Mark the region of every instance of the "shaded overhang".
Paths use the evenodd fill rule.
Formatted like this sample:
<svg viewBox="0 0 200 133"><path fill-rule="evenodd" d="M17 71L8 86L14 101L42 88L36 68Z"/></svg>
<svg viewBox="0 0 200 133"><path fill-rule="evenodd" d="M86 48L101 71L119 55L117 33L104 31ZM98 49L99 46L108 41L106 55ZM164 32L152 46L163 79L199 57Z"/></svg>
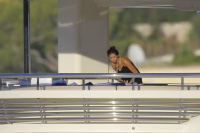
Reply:
<svg viewBox="0 0 200 133"><path fill-rule="evenodd" d="M200 0L95 0L98 5L98 6L109 7L126 8L145 8L149 7L154 8L172 8L180 10L185 10L196 11L200 10Z"/></svg>

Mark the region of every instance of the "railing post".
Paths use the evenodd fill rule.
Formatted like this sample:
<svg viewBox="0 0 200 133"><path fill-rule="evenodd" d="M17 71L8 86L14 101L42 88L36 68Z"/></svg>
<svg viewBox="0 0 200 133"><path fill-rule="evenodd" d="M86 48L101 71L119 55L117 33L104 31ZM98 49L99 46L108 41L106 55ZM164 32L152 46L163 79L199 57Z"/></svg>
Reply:
<svg viewBox="0 0 200 133"><path fill-rule="evenodd" d="M24 16L23 14L24 22L24 73L31 73L30 53L30 0L23 0L23 12Z"/></svg>
<svg viewBox="0 0 200 133"><path fill-rule="evenodd" d="M190 86L187 86L187 90L190 90Z"/></svg>
<svg viewBox="0 0 200 133"><path fill-rule="evenodd" d="M133 76L132 81L132 90L135 90L135 78Z"/></svg>
<svg viewBox="0 0 200 133"><path fill-rule="evenodd" d="M140 90L140 85L138 85L138 90Z"/></svg>
<svg viewBox="0 0 200 133"><path fill-rule="evenodd" d="M181 77L181 90L184 90L184 77Z"/></svg>
<svg viewBox="0 0 200 133"><path fill-rule="evenodd" d="M39 90L39 78L37 78L37 90Z"/></svg>
<svg viewBox="0 0 200 133"><path fill-rule="evenodd" d="M0 92L2 89L2 79L0 77Z"/></svg>
<svg viewBox="0 0 200 133"><path fill-rule="evenodd" d="M85 78L81 79L83 80L82 83L83 83L82 86L83 84L82 90L85 90Z"/></svg>

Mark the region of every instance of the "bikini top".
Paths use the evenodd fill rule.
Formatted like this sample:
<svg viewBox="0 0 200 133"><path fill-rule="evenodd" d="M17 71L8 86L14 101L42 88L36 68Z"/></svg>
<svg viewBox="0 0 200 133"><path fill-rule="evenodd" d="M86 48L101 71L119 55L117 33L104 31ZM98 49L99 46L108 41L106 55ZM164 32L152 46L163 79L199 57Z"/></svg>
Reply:
<svg viewBox="0 0 200 133"><path fill-rule="evenodd" d="M118 69L118 73L132 73L134 72L130 71L128 67L124 66L123 66L120 72ZM139 73L140 73L136 66L131 62L134 67L135 67L138 72Z"/></svg>

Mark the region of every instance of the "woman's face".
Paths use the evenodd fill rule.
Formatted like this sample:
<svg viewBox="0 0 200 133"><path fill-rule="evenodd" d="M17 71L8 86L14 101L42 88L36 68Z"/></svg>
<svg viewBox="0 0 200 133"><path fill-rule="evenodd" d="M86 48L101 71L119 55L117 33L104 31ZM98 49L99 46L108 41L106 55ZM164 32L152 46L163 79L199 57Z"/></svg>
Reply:
<svg viewBox="0 0 200 133"><path fill-rule="evenodd" d="M114 63L116 63L118 58L118 57L119 56L114 53L113 53L109 55L109 59Z"/></svg>

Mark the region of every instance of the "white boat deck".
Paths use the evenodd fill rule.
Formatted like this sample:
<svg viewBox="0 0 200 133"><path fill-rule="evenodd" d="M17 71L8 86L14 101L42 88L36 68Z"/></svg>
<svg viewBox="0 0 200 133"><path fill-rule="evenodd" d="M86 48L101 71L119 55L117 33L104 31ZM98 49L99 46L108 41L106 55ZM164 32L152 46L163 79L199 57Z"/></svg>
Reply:
<svg viewBox="0 0 200 133"><path fill-rule="evenodd" d="M196 84L186 84L182 83L172 84L161 83L157 84L149 84L145 83L141 85L118 86L114 85L104 86L84 85L78 86L42 86L38 83L34 86L19 86L7 87L3 85L0 92L0 132L12 133L17 132L75 132L73 133L82 132L178 132L199 132L200 130L198 124L200 121L200 92L198 83Z"/></svg>

